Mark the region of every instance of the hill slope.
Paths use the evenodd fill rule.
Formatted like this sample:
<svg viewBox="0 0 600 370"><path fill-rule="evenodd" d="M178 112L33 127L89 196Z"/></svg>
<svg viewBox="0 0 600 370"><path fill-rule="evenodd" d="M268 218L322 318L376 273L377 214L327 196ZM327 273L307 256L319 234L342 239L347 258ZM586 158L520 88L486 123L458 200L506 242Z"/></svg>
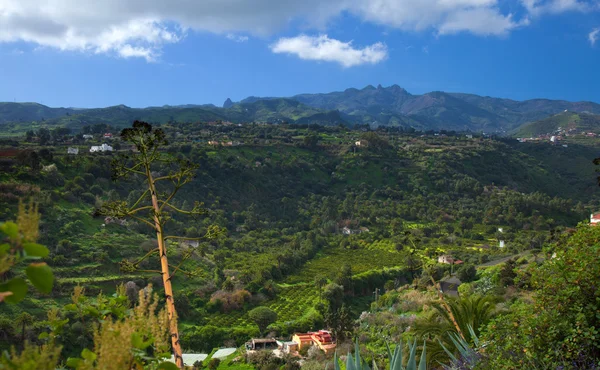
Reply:
<svg viewBox="0 0 600 370"><path fill-rule="evenodd" d="M566 130L589 131L596 132L600 132L600 115L594 115L582 113L575 113L566 111L534 122L528 123L520 127L515 131L513 136L518 137L534 137L539 135L550 134L554 133L560 129Z"/></svg>

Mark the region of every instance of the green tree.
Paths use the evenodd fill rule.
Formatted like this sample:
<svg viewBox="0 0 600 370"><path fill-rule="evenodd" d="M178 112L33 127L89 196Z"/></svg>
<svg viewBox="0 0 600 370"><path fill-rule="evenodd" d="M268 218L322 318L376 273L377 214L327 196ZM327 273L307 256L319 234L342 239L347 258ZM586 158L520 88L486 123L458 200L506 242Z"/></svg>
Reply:
<svg viewBox="0 0 600 370"><path fill-rule="evenodd" d="M51 137L50 131L46 128L40 128L37 133L37 138L38 136L40 145L45 145L50 141Z"/></svg>
<svg viewBox="0 0 600 370"><path fill-rule="evenodd" d="M458 277L461 281L462 282L467 283L475 280L477 275L477 271L474 265L470 264L465 264L465 265L461 267L458 271Z"/></svg>
<svg viewBox="0 0 600 370"><path fill-rule="evenodd" d="M598 276L600 276L600 228L581 225L574 234L566 233L559 238L555 250L555 256L544 261L541 265L531 264L528 271L531 275L530 284L533 291L533 303L518 303L512 306L510 312L497 318L494 322L490 323L482 339L489 344L486 351L490 359L490 368L498 369L519 368L596 368L600 360L600 342L597 337L600 330L600 289L598 289Z"/></svg>
<svg viewBox="0 0 600 370"><path fill-rule="evenodd" d="M322 275L316 275L314 279L315 286L316 286L319 292L319 300L322 301L323 295L323 287L327 284L327 280L328 281L326 277Z"/></svg>
<svg viewBox="0 0 600 370"><path fill-rule="evenodd" d="M303 140L303 143L306 147L313 148L317 146L319 141L319 137L318 135L313 133L310 133L306 135Z"/></svg>
<svg viewBox="0 0 600 370"><path fill-rule="evenodd" d="M25 339L26 327L32 325L34 322L34 317L30 314L26 312L22 312L16 319L15 321L15 325L21 329L21 338L23 349L25 345Z"/></svg>
<svg viewBox="0 0 600 370"><path fill-rule="evenodd" d="M266 328L277 320L277 313L267 307L261 306L255 308L248 312L248 316L258 327L262 336L266 330Z"/></svg>
<svg viewBox="0 0 600 370"><path fill-rule="evenodd" d="M348 263L344 263L344 264L339 271L336 277L335 282L340 285L344 287L344 292L353 292L353 288L352 275L353 277L352 266Z"/></svg>

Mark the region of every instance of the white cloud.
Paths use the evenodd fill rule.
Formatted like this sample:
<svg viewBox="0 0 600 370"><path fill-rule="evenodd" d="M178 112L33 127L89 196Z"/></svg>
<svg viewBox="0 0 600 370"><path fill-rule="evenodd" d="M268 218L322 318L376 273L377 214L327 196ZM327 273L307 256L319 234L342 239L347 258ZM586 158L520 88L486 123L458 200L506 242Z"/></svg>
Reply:
<svg viewBox="0 0 600 370"><path fill-rule="evenodd" d="M336 62L345 67L350 67L365 64L375 64L384 60L387 56L387 49L386 45L382 43L378 43L362 48L353 48L352 41L344 42L330 38L326 35L322 35L314 37L305 35L298 35L300 36L289 38L280 38L275 44L271 45L271 50L275 53L285 53L295 55L302 59L309 60Z"/></svg>
<svg viewBox="0 0 600 370"><path fill-rule="evenodd" d="M521 0L524 6L531 15L541 15L547 13L552 14L556 14L571 11L585 11L593 9L593 6L588 2L580 0Z"/></svg>
<svg viewBox="0 0 600 370"><path fill-rule="evenodd" d="M247 36L237 35L230 33L229 32L226 36L226 38L235 42L242 43L248 41L249 37Z"/></svg>
<svg viewBox="0 0 600 370"><path fill-rule="evenodd" d="M429 29L434 29L440 34L447 34L461 32L469 32L480 35L502 35L519 26L521 22L515 21L512 14L503 14L497 5L497 0L370 0L357 2L353 12L365 19L372 22L406 30L419 31Z"/></svg>
<svg viewBox="0 0 600 370"><path fill-rule="evenodd" d="M269 36L293 24L305 30L325 31L329 22L344 13L351 14L361 20L394 29L410 31L433 31L441 35L463 32L479 35L504 35L528 23L528 15L537 15L574 10L591 10L590 0L520 0L527 15L518 16L500 8L501 0L262 0L9 0L0 0L0 43L23 41L55 49L111 54L125 58L140 57L150 61L159 59L163 45L180 42L190 30L219 34L238 42L245 42L248 35Z"/></svg>
<svg viewBox="0 0 600 370"><path fill-rule="evenodd" d="M595 29L594 29L588 34L588 38L591 45L594 46L595 46L596 42L600 39L600 27Z"/></svg>

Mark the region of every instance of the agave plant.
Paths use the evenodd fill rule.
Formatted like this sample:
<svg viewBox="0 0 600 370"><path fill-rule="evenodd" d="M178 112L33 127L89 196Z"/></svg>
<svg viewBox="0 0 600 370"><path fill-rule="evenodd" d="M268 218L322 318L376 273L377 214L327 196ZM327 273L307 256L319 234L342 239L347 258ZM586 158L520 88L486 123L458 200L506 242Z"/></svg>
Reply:
<svg viewBox="0 0 600 370"><path fill-rule="evenodd" d="M466 369L473 369L481 359L482 355L477 350L481 348L479 339L471 325L467 325L469 333L474 345L474 347L469 344L464 338L456 333L450 333L449 337L452 342L458 351L458 355L456 355L449 350L442 342L438 340L439 343L450 359L451 360L450 365L442 365L445 370Z"/></svg>
<svg viewBox="0 0 600 370"><path fill-rule="evenodd" d="M424 343L423 348L418 365L417 364L417 344L416 340L412 343L408 341L408 351L409 355L406 367L403 366L403 345L401 340L392 353L389 345L387 346L389 362L389 370L427 370L426 359L426 348ZM373 359L372 368L361 358L358 339L355 344L355 352L354 357L349 352L346 361L346 370L378 370L378 367ZM334 356L334 370L341 370L339 361L336 353Z"/></svg>

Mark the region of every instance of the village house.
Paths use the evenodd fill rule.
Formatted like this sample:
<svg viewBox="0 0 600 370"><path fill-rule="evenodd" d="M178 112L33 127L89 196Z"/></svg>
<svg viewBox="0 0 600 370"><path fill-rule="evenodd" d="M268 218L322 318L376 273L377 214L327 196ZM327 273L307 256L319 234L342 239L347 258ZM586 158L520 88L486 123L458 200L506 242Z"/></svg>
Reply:
<svg viewBox="0 0 600 370"><path fill-rule="evenodd" d="M247 351L270 350L274 350L279 348L279 344L275 339L269 338L254 338L247 342L246 342L245 346Z"/></svg>
<svg viewBox="0 0 600 370"><path fill-rule="evenodd" d="M298 344L298 350L308 346L316 346L322 350L327 354L331 353L336 349L336 344L332 337L331 332L324 330L320 330L316 332L299 333L295 333L292 338L292 341Z"/></svg>
<svg viewBox="0 0 600 370"><path fill-rule="evenodd" d="M365 227L360 227L357 229L350 229L350 228L346 226L342 228L342 234L347 235L355 234L359 234L367 232L369 232L369 229Z"/></svg>
<svg viewBox="0 0 600 370"><path fill-rule="evenodd" d="M113 137L112 133L106 133L102 136L106 139L112 139Z"/></svg>
<svg viewBox="0 0 600 370"><path fill-rule="evenodd" d="M355 142L355 146L367 146L368 144L369 143L365 140L359 140Z"/></svg>
<svg viewBox="0 0 600 370"><path fill-rule="evenodd" d="M88 134L85 134L81 137L83 137L83 139L87 140L89 139L93 139L93 135Z"/></svg>
<svg viewBox="0 0 600 370"><path fill-rule="evenodd" d="M438 263L449 264L462 264L463 262L463 261L456 259L450 255L443 255L438 257Z"/></svg>
<svg viewBox="0 0 600 370"><path fill-rule="evenodd" d="M590 215L590 225L595 225L593 226L600 224L600 212L596 213L594 213Z"/></svg>
<svg viewBox="0 0 600 370"><path fill-rule="evenodd" d="M290 353L297 352L298 350L298 343L297 343L293 341L283 341L277 340L278 345L278 349L283 353Z"/></svg>
<svg viewBox="0 0 600 370"><path fill-rule="evenodd" d="M457 277L453 276L452 277L446 278L440 281L440 288L442 292L443 293L451 296L458 297L458 288L461 284L462 283Z"/></svg>
<svg viewBox="0 0 600 370"><path fill-rule="evenodd" d="M473 139L473 135L471 134L467 134L465 135L467 139Z"/></svg>
<svg viewBox="0 0 600 370"><path fill-rule="evenodd" d="M76 155L79 153L79 148L69 147L67 151L67 154L71 154Z"/></svg>
<svg viewBox="0 0 600 370"><path fill-rule="evenodd" d="M112 151L113 149L113 147L105 143L99 146L91 146L90 151L92 153L97 152L101 152Z"/></svg>

